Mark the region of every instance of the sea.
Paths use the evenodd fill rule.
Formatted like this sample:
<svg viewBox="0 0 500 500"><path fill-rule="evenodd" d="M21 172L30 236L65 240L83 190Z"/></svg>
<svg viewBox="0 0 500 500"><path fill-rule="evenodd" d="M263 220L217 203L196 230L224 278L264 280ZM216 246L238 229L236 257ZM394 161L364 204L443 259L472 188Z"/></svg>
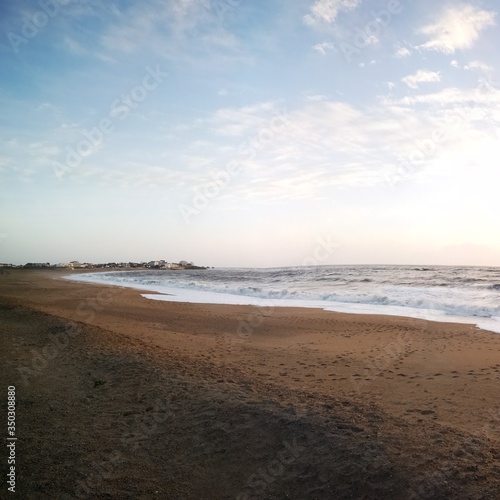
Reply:
<svg viewBox="0 0 500 500"><path fill-rule="evenodd" d="M253 305L261 307L297 307L318 308L330 311L367 314L395 315L436 321L470 323L481 329L500 333L500 267L345 265L325 266L265 268L215 268L199 270L135 270L104 272L70 275L68 279L91 283L115 285L134 288L157 294L141 293L144 298L155 300L200 303Z"/></svg>

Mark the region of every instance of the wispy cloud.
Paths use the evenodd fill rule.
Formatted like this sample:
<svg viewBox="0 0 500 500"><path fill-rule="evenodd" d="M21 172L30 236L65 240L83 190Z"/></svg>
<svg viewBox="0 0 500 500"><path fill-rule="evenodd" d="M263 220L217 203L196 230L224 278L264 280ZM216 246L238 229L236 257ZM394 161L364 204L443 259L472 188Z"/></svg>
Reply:
<svg viewBox="0 0 500 500"><path fill-rule="evenodd" d="M417 89L419 83L426 83L437 82L441 81L441 77L439 72L435 72L427 70L418 70L415 74L409 75L403 78L402 77L402 81L409 87L413 89Z"/></svg>
<svg viewBox="0 0 500 500"><path fill-rule="evenodd" d="M240 175L241 182L237 182L226 194L244 199L301 199L319 196L329 187L355 187L380 185L385 183L388 172L397 168L400 157L410 154L415 148L415 140L424 139L435 116L393 103L380 102L379 106L359 107L343 102L329 100L324 97L314 100L308 99L300 106L286 113L287 123L283 130L259 149L254 157L245 159ZM257 134L263 108L268 108L269 102L247 108L244 113L238 109L215 113L213 120L224 130L233 127L234 116L245 116L246 132Z"/></svg>
<svg viewBox="0 0 500 500"><path fill-rule="evenodd" d="M100 37L100 45L105 51L131 54L154 51L159 56L174 60L194 60L213 59L218 56L237 58L241 56L238 38L226 29L216 12L210 8L211 4L207 1L183 0L174 0L167 2L156 0L149 0L140 4L134 4L115 13L115 20Z"/></svg>
<svg viewBox="0 0 500 500"><path fill-rule="evenodd" d="M394 57L399 58L403 58L408 56L412 54L411 53L408 48L404 47L401 47L395 52Z"/></svg>
<svg viewBox="0 0 500 500"><path fill-rule="evenodd" d="M473 88L462 89L455 87L449 87L433 93L409 96L399 99L397 102L402 105L429 104L444 106L462 104L464 107L469 106L482 106L486 108L493 106L500 106L500 90L490 85L486 82L481 82L484 84Z"/></svg>
<svg viewBox="0 0 500 500"><path fill-rule="evenodd" d="M481 71L485 73L490 73L494 71L494 69L492 66L480 61L474 60L476 61L472 61L466 65L464 67L465 70L477 70Z"/></svg>
<svg viewBox="0 0 500 500"><path fill-rule="evenodd" d="M182 172L174 170L165 166L155 165L144 162L139 164L131 162L128 164L118 167L103 168L102 166L92 166L76 171L73 178L75 182L80 183L92 184L98 186L111 186L117 188L130 188L136 190L146 188L156 192L161 191L165 193L171 193L181 189L186 189L198 181L199 177L187 171Z"/></svg>
<svg viewBox="0 0 500 500"><path fill-rule="evenodd" d="M270 101L268 101L238 108L221 108L215 111L211 118L210 118L199 123L209 123L214 133L223 136L230 136L243 138L246 135L258 132L258 128L264 126L275 115L279 112L278 106Z"/></svg>
<svg viewBox="0 0 500 500"><path fill-rule="evenodd" d="M459 50L467 49L473 46L475 42L479 39L481 32L487 28L495 25L496 12L482 10L470 4L462 4L457 6L452 6L446 9L441 15L436 22L425 26L419 30L419 33L428 37L428 41L420 45L420 49L441 52L447 54L451 54Z"/></svg>
<svg viewBox="0 0 500 500"><path fill-rule="evenodd" d="M340 11L346 11L355 9L361 2L361 0L317 0L311 7L309 13L304 16L304 22L309 25L312 26L323 23L334 23Z"/></svg>
<svg viewBox="0 0 500 500"><path fill-rule="evenodd" d="M335 50L335 45L329 42L323 42L317 44L313 46L313 49L317 51L323 55L326 55L327 51L334 50Z"/></svg>

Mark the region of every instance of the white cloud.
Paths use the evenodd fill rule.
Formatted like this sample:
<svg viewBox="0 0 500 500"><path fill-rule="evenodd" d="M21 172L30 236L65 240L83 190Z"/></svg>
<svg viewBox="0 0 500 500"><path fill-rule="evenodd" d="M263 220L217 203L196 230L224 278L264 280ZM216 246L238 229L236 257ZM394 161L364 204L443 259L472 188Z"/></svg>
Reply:
<svg viewBox="0 0 500 500"><path fill-rule="evenodd" d="M457 68L461 67L459 65L459 64L457 60L452 60L450 63L451 66Z"/></svg>
<svg viewBox="0 0 500 500"><path fill-rule="evenodd" d="M403 106L414 109L418 106L419 112L425 112L434 117L434 122L445 122L444 130L454 130L460 132L457 136L456 146L466 150L466 145L474 141L486 143L492 140L497 143L500 136L500 90L483 80L475 88L463 89L452 87L434 93L410 96L397 100L385 99L386 106ZM478 154L487 157L485 153L486 149L478 148ZM491 158L495 157L496 153L492 153Z"/></svg>
<svg viewBox="0 0 500 500"><path fill-rule="evenodd" d="M329 50L335 50L334 44L333 44L329 42L322 42L324 43L319 43L313 46L313 49L319 52L324 55L326 55L326 51Z"/></svg>
<svg viewBox="0 0 500 500"><path fill-rule="evenodd" d="M440 73L426 70L418 70L415 74L407 76L401 79L407 86L413 89L417 89L419 83L437 82L441 81Z"/></svg>
<svg viewBox="0 0 500 500"><path fill-rule="evenodd" d="M495 13L479 9L473 5L463 4L462 5L449 7L441 16L436 23L425 26L418 32L429 37L428 41L418 47L422 49L451 54L460 49L468 49L477 41L482 31L488 27L495 25Z"/></svg>
<svg viewBox="0 0 500 500"><path fill-rule="evenodd" d="M416 104L427 104L435 106L444 107L462 105L464 110L467 106L472 107L482 107L485 112L489 111L492 112L496 109L500 111L500 90L495 88L488 83L483 81L479 85L472 89L461 89L454 87L447 88L435 93L405 97L397 101L398 105L412 106Z"/></svg>
<svg viewBox="0 0 500 500"><path fill-rule="evenodd" d="M61 153L61 149L59 147L44 141L40 141L38 142L31 143L28 145L29 149L29 153L36 158L39 163L49 162L53 160L55 156L59 155Z"/></svg>
<svg viewBox="0 0 500 500"><path fill-rule="evenodd" d="M275 130L261 137L262 125L261 119L269 110L270 103L257 104L251 107L219 110L212 118L212 122L217 124L216 134L221 131L241 134L244 128L246 134L243 149L240 143L235 143L232 157L243 164L237 180L232 186L230 196L238 199L255 200L260 199L275 200L288 198L301 199L319 196L329 187L370 186L385 184L388 174L397 169L399 158L410 154L415 148L414 141L419 138L425 139L433 120L425 113L420 114L409 108L394 104L388 106L384 103L368 107L359 107L321 97L321 99L306 99L303 105L286 113L286 120ZM254 147L254 154L249 156L241 151L250 151ZM238 122L243 129L234 130ZM424 165L418 175L423 177ZM434 158L429 158L431 165Z"/></svg>
<svg viewBox="0 0 500 500"><path fill-rule="evenodd" d="M340 11L353 10L361 3L361 0L316 0L310 9L310 13L304 16L305 23L312 26L322 23L333 23L337 17L337 16Z"/></svg>
<svg viewBox="0 0 500 500"><path fill-rule="evenodd" d="M311 102L326 101L328 100L327 97L321 94L309 94L305 97L308 102Z"/></svg>
<svg viewBox="0 0 500 500"><path fill-rule="evenodd" d="M53 109L53 105L49 102L42 102L37 106L36 110L39 111L49 110Z"/></svg>
<svg viewBox="0 0 500 500"><path fill-rule="evenodd" d="M260 200L303 199L323 196L331 187L352 187L385 185L388 178L400 178L397 173L405 161L412 163L412 168L402 176L420 183L428 182L436 176L452 174L447 169L459 161L466 162L493 147L498 124L495 120L494 110L500 110L500 91L490 87L465 90L450 88L439 92L400 99L382 98L371 106L354 105L344 102L331 100L324 96L305 96L302 105L285 113L286 119L276 131L259 136L264 127L269 128L269 118L277 108L276 104L265 102L242 108L227 108L217 111L210 120L213 125L214 140L218 142L224 133L226 144L233 148L233 154L228 150L228 156L241 162L242 167L228 197L233 199ZM414 81L435 81L436 76L429 77L420 75ZM253 148L253 155L246 155Z"/></svg>
<svg viewBox="0 0 500 500"><path fill-rule="evenodd" d="M215 111L213 115L207 122L215 134L225 136L242 137L246 135L250 135L258 128L266 128L272 120L278 116L280 110L271 102L263 102L255 105L238 108L222 108Z"/></svg>
<svg viewBox="0 0 500 500"><path fill-rule="evenodd" d="M206 2L191 0L172 0L168 2L157 0L149 0L143 3L121 8L123 12L117 11L116 20L100 37L100 43L103 49L113 53L135 53L141 51L153 52L162 57L177 60L203 61L209 65L214 58L220 57L228 60L230 56L239 59L241 55L237 38L226 29L215 9Z"/></svg>
<svg viewBox="0 0 500 500"><path fill-rule="evenodd" d="M88 41L80 41L76 40L73 36L66 35L61 41L61 45L63 49L75 55L80 57L80 56L97 58L107 63L115 63L116 61L112 56L105 54L102 50L98 50L94 47L91 47L88 43Z"/></svg>
<svg viewBox="0 0 500 500"><path fill-rule="evenodd" d="M403 58L408 56L412 53L405 47L400 47L402 48L398 49L394 55L394 57L399 58Z"/></svg>
<svg viewBox="0 0 500 500"><path fill-rule="evenodd" d="M493 71L493 67L485 63L475 60L477 61L472 61L466 65L464 67L465 70L479 70L488 73Z"/></svg>

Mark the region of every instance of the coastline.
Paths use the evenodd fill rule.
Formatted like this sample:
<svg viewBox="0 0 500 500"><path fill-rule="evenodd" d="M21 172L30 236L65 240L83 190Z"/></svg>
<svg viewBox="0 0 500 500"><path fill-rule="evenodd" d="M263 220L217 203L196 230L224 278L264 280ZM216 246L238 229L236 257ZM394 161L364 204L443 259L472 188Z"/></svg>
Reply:
<svg viewBox="0 0 500 500"><path fill-rule="evenodd" d="M414 306L389 304L381 305L373 302L353 301L331 301L327 299L274 297L270 297L241 293L237 291L223 291L199 290L191 288L177 287L173 285L150 284L142 286L140 282L135 283L129 280L123 282L114 276L110 277L105 284L142 290L146 289L149 293L141 293L143 297L152 300L161 300L173 302L208 304L237 305L264 307L310 308L339 313L358 314L373 316L392 316L419 319L437 322L473 325L482 330L500 334L500 316L483 316L482 310L479 315L473 314L467 316L451 314L438 309L427 309ZM98 280L79 278L77 272L77 276L68 275L63 278L86 283L104 284ZM87 274L95 274L91 272Z"/></svg>
<svg viewBox="0 0 500 500"><path fill-rule="evenodd" d="M306 309L177 303L147 300L135 289L83 283L60 279L67 271L19 270L0 275L0 299L5 306L26 316L43 314L44 319L89 330L84 364L111 353L116 359L115 367L123 365L126 351L147 358L142 369L178 377L189 377L189 387L210 386L210 391L222 391L228 398L224 405L253 399L261 424L267 419L283 431L265 408L271 404L293 409L295 417L310 426L309 413L325 436L332 432L327 420L350 419L364 439L384 447L390 458L383 457L407 472L400 481L405 490L398 490L395 477L378 478L373 485L394 490L382 489L386 498L400 498L426 484L428 474L451 463L463 480L470 479L465 467L481 461L482 489L500 485L500 409L498 403L498 383L500 379L500 336L465 324L441 323L394 316L372 316ZM5 352L17 349L9 373L22 388L23 384L15 363L32 369L33 358L20 337ZM215 498L237 498L239 480L247 499L259 496L248 491L246 465L232 455L237 479L229 481L231 492ZM71 367L77 374L81 367L69 362L67 353L74 347L71 340L67 349L61 348L49 365ZM267 449L264 440L260 442L263 465L279 452L279 442ZM316 498L331 498L327 488L337 483L322 477ZM320 441L307 445L304 467L314 462ZM336 434L351 436L352 446L359 445L357 431L348 428L344 434L336 426ZM208 443L223 441L228 450L235 444L230 437L206 438ZM270 498L283 498L270 495L282 482L265 483ZM111 378L110 365L103 368L98 380ZM29 381L33 385L46 379L43 374ZM433 488L445 493L445 481ZM434 496L441 498L460 498L450 490L449 496ZM190 488L180 480L174 488ZM304 472L295 470L291 483ZM201 404L199 393L190 404ZM125 379L115 387L126 390ZM200 474L200 485L210 476ZM302 434L295 429L289 440ZM478 454L467 451L467 446L475 448ZM130 371L136 376L141 372L136 368ZM106 349L98 347L101 342L106 342ZM374 498L367 488L366 498ZM382 469L382 462L372 461Z"/></svg>

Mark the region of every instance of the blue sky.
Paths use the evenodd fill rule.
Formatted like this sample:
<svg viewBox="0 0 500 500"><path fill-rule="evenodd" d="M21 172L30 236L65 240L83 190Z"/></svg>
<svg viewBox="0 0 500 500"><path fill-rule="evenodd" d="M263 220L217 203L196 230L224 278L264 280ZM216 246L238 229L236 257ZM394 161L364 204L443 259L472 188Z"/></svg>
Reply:
<svg viewBox="0 0 500 500"><path fill-rule="evenodd" d="M352 263L500 265L500 233L498 229L500 106L499 6L496 1L298 0L290 1L210 0L132 1L50 0L5 2L0 6L0 262L69 261L187 260L214 266L263 266Z"/></svg>

